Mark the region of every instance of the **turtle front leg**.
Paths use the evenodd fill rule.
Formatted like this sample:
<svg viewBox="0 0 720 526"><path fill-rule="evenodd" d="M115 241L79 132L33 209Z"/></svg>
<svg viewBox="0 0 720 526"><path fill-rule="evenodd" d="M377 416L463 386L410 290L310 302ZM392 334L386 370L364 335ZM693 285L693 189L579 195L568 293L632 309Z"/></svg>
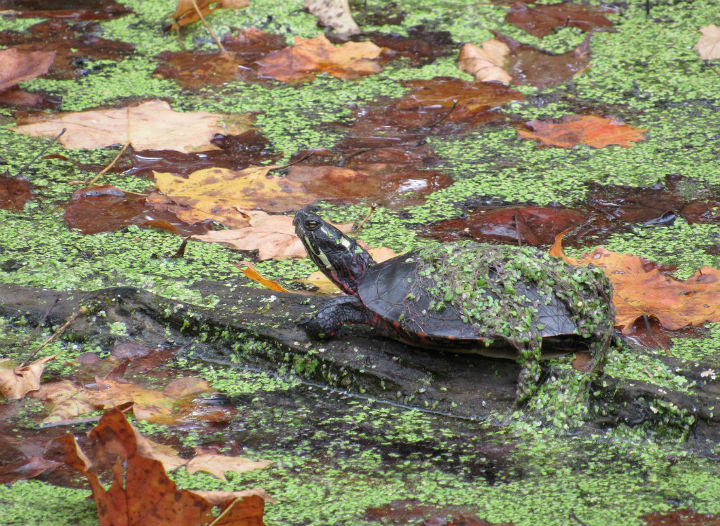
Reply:
<svg viewBox="0 0 720 526"><path fill-rule="evenodd" d="M375 317L360 300L354 296L343 296L332 299L322 306L315 316L308 321L301 322L299 325L305 330L309 338L314 339L327 339L332 338L343 325L347 323L364 324L370 324Z"/></svg>

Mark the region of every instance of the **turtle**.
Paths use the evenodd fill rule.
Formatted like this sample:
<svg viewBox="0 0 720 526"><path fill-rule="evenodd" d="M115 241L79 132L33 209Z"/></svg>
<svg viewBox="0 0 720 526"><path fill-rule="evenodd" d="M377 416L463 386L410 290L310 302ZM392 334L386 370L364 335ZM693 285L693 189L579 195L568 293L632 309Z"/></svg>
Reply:
<svg viewBox="0 0 720 526"><path fill-rule="evenodd" d="M358 243L324 220L310 207L296 212L293 223L310 259L345 295L330 299L313 317L300 322L310 339L330 339L347 323L371 325L383 335L415 347L515 358L521 366L516 393L516 404L528 399L539 385L541 370L540 361L543 346L562 350L577 349L577 341L587 344L591 354L590 371L601 363L614 332L614 312L611 286L602 269L592 266L572 266L536 248L463 241L431 244L379 263Z"/></svg>

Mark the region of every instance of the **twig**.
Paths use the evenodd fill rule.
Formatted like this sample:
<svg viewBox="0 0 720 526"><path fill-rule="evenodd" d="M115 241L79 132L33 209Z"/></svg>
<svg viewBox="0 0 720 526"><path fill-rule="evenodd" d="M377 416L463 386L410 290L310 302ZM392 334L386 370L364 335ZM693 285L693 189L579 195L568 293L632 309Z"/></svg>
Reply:
<svg viewBox="0 0 720 526"><path fill-rule="evenodd" d="M570 509L569 517L577 522L582 526L588 526L588 524L580 519L575 513L574 509Z"/></svg>
<svg viewBox="0 0 720 526"><path fill-rule="evenodd" d="M22 366L28 365L37 354L45 347L50 343L59 335L66 330L68 326L76 320L79 316L88 312L87 308L83 306L71 316L69 320L52 335L47 339L23 362Z"/></svg>
<svg viewBox="0 0 720 526"><path fill-rule="evenodd" d="M19 176L30 166L42 155L48 150L47 149L55 143L65 132L67 128L63 128L60 133L37 154L32 160L27 163L17 172L16 176Z"/></svg>
<svg viewBox="0 0 720 526"><path fill-rule="evenodd" d="M234 505L242 500L241 498L237 498L221 512L208 526L214 526L219 522L221 518L225 516Z"/></svg>
<svg viewBox="0 0 720 526"><path fill-rule="evenodd" d="M362 227L374 212L377 206L376 204L372 203L370 206L370 210L368 213L356 228L353 228L352 233L354 235L355 235L359 232Z"/></svg>
<svg viewBox="0 0 720 526"><path fill-rule="evenodd" d="M212 37L216 42L220 49L223 54L227 54L227 51L214 33L205 19L195 0L191 0L195 9L201 20Z"/></svg>
<svg viewBox="0 0 720 526"><path fill-rule="evenodd" d="M128 147L130 144L130 142L127 142L120 151L110 163L93 178L85 183L86 186L90 186L94 184L98 179L113 167L116 162Z"/></svg>

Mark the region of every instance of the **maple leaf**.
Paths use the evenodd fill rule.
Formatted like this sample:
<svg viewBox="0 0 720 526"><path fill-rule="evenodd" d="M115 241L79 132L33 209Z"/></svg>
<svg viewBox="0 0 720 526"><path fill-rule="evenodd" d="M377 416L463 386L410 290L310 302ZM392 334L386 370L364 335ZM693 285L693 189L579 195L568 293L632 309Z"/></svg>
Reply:
<svg viewBox="0 0 720 526"><path fill-rule="evenodd" d="M189 223L200 220L212 219L229 226L246 226L247 215L238 209L261 208L268 211L281 212L298 209L317 200L316 196L306 193L304 186L287 178L273 176L268 173L279 166L253 166L237 171L221 168L211 168L193 172L188 178L180 177L170 173L155 173L155 185L170 200L184 207L185 211L181 209L172 209L181 219ZM157 198L150 198L150 202L155 202Z"/></svg>
<svg viewBox="0 0 720 526"><path fill-rule="evenodd" d="M240 115L231 116L201 111L184 113L173 111L166 101L148 101L135 106L116 109L91 110L82 112L60 113L49 118L46 116L27 119L24 123L13 128L18 133L35 136L55 137L64 127L68 130L59 140L66 148L94 148L131 142L136 149L168 149L186 151L202 149L208 150L217 149L210 142L217 133L226 135L242 133L250 128L252 116Z"/></svg>
<svg viewBox="0 0 720 526"><path fill-rule="evenodd" d="M524 2L517 2L510 7L505 18L506 22L511 23L537 37L543 37L552 33L555 29L563 27L576 27L584 31L590 31L600 28L606 28L614 25L602 13L616 12L615 9L566 3L528 7Z"/></svg>
<svg viewBox="0 0 720 526"><path fill-rule="evenodd" d="M591 264L603 270L613 286L613 302L616 312L615 325L626 334L631 332L634 321L645 315L656 318L663 327L670 330L675 330L688 326L697 326L707 322L720 322L720 270L710 267L702 267L685 281L677 280L663 273L651 262L630 254L621 254L598 248L594 252L585 254L580 258L569 258L562 251L562 234L557 236L555 243L550 251L551 255L561 258L571 265L586 265Z"/></svg>
<svg viewBox="0 0 720 526"><path fill-rule="evenodd" d="M303 244L297 236L292 222L293 218L285 215L270 215L261 211L245 210L241 212L249 218L249 226L238 229L211 231L204 235L192 236L197 240L227 244L239 250L258 250L258 260L296 258L305 257L306 253ZM343 232L347 232L352 228L350 224L339 225L334 225Z"/></svg>
<svg viewBox="0 0 720 526"><path fill-rule="evenodd" d="M339 46L334 46L322 34L312 39L304 39L295 35L295 45L272 53L259 62L261 67L260 74L285 82L296 82L312 80L316 73L327 73L338 78L349 79L381 72L383 68L373 60L380 56L382 49L371 42L347 42Z"/></svg>
<svg viewBox="0 0 720 526"><path fill-rule="evenodd" d="M16 85L21 81L31 80L48 72L55 59L55 52L45 52L41 51L27 52L21 52L14 48L4 50L0 50L0 91L3 91Z"/></svg>
<svg viewBox="0 0 720 526"><path fill-rule="evenodd" d="M538 140L544 145L571 148L578 144L585 144L594 148L600 148L610 145L619 145L625 147L630 147L632 142L636 142L644 139L643 132L648 130L631 127L613 118L607 118L591 115L565 115L560 122L531 121L525 124L526 128L520 128L516 131L522 138Z"/></svg>
<svg viewBox="0 0 720 526"><path fill-rule="evenodd" d="M510 48L504 43L495 39L484 41L481 48L471 43L466 43L461 49L458 59L458 65L461 70L474 76L476 80L485 82L496 81L508 84L512 81L512 77L503 67L506 62L510 52Z"/></svg>
<svg viewBox="0 0 720 526"><path fill-rule="evenodd" d="M119 410L110 410L105 413L98 425L90 433L90 438L95 444L100 466L112 467L113 482L107 490L98 479L97 469L80 448L72 434L65 435L54 441L63 448L66 464L82 473L88 480L96 503L101 526L124 524L152 524L156 526L167 526L181 524L240 526L264 526L263 517L265 501L274 502L261 488L234 492L195 492L187 490L179 490L165 472L162 462L147 454L147 444L139 443L137 431L130 425ZM212 508L220 507L219 513Z"/></svg>
<svg viewBox="0 0 720 526"><path fill-rule="evenodd" d="M29 392L38 390L40 386L40 378L44 369L45 363L54 359L56 355L51 355L36 360L27 366L15 367L10 366L11 360L4 360L0 361L0 367L6 367L0 370L0 395L9 400L19 399Z"/></svg>
<svg viewBox="0 0 720 526"><path fill-rule="evenodd" d="M699 30L702 34L696 45L693 47L699 54L702 59L707 60L720 59L720 27L711 23L710 25L704 27Z"/></svg>
<svg viewBox="0 0 720 526"><path fill-rule="evenodd" d="M352 15L348 0L305 0L305 7L313 14L318 17L322 25L332 27L339 35L348 36L357 34L361 32Z"/></svg>

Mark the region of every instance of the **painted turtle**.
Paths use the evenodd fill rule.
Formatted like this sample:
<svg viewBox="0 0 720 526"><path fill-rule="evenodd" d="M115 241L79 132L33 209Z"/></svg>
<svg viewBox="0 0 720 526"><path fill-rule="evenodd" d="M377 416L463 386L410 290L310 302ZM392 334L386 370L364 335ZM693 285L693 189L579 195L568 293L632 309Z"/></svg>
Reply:
<svg viewBox="0 0 720 526"><path fill-rule="evenodd" d="M323 273L348 295L329 300L313 318L302 324L309 337L317 339L331 338L345 322L371 325L387 336L413 346L457 352L467 352L516 358L521 366L516 398L519 402L530 396L537 386L541 371L539 361L543 343L567 348L568 340L583 340L590 345L593 368L600 362L613 334L614 311L611 299L612 287L600 268L589 266L571 266L535 248L506 246L469 242L434 244L377 264L368 252L308 208L298 212L294 220L295 229L310 257Z"/></svg>

